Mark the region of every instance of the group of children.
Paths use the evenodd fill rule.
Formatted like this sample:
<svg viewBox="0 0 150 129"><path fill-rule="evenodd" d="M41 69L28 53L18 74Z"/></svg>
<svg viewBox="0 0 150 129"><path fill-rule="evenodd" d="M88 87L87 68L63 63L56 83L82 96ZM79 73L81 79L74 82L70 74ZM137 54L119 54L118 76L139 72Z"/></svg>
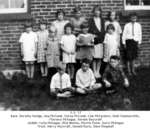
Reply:
<svg viewBox="0 0 150 129"><path fill-rule="evenodd" d="M98 6L93 7L93 17L88 20L83 16L81 14L81 7L75 7L74 12L74 17L69 20L64 20L65 12L61 9L57 11L56 15L56 19L50 26L47 30L47 23L43 21L40 22L40 30L36 33L32 31L32 25L27 23L25 27L26 31L21 35L19 42L21 43L21 53L25 66L28 78L33 78L34 74L34 62L37 61L40 65L41 73L43 77L47 76L48 72L48 68L55 67L58 71L51 79L50 89L51 93L59 97L68 97L72 95L72 92L76 92L81 94L85 94L93 90L98 89L103 85L96 83L95 78L102 78L107 92L115 92L115 85L121 80L118 80L122 78L124 84L127 88L129 86L129 82L122 69L119 64L120 60L120 49L121 37L122 37L122 43L124 44L126 51L127 66L129 75L136 74L134 67L134 62L137 56L138 48L138 44L141 44L142 37L141 26L140 24L136 22L137 18L136 14L129 15L131 22L127 23L124 28L123 35L121 36L122 31L121 27L119 23L116 19L117 15L115 11L110 11L108 19L105 23L102 17L102 9ZM75 79L75 87L72 87L70 80Z"/></svg>

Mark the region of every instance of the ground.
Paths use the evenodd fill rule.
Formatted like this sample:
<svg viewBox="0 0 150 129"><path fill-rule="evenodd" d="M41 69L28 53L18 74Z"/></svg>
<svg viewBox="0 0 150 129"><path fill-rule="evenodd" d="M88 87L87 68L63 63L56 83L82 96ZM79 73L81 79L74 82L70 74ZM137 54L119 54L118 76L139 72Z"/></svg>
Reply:
<svg viewBox="0 0 150 129"><path fill-rule="evenodd" d="M1 73L0 78L0 110L22 110L20 111L29 110L42 110L46 111L55 110L150 110L150 68L141 68L139 69L138 70L138 75L133 77L130 77L130 81L131 85L128 89L124 89L122 86L119 91L119 92L115 94L110 96L106 95L105 94L102 89L94 93L84 96L76 96L69 98L65 99L61 99L55 98L50 96L49 91L49 80L51 79L37 77L33 80L27 80L26 76L20 75L18 74L14 75L12 80L6 80L2 75Z"/></svg>

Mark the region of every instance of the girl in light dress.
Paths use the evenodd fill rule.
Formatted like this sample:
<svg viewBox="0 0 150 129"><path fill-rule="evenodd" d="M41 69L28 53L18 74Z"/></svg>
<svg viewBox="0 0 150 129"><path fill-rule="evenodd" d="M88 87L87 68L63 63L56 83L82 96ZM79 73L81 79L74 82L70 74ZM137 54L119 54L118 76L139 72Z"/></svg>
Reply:
<svg viewBox="0 0 150 129"><path fill-rule="evenodd" d="M110 11L108 15L108 19L105 23L105 31L106 29L109 24L113 24L115 28L115 32L117 36L117 40L119 44L120 47L120 45L121 37L120 39L122 32L122 30L120 24L117 20L117 15L115 11Z"/></svg>
<svg viewBox="0 0 150 129"><path fill-rule="evenodd" d="M52 25L55 26L55 27L57 31L57 35L56 35L59 39L59 41L64 33L64 26L68 23L70 22L67 20L65 20L65 13L63 9L59 9L56 13L56 20L52 22Z"/></svg>
<svg viewBox="0 0 150 129"><path fill-rule="evenodd" d="M31 23L27 23L26 25L25 23L25 32L22 33L20 38L19 41L21 44L21 50L22 60L23 60L25 64L25 68L26 70L27 76L29 79L33 79L34 75L34 68L35 70L34 64L36 60L37 48L37 41L38 43L37 35L36 33L32 31L32 25Z"/></svg>
<svg viewBox="0 0 150 129"><path fill-rule="evenodd" d="M46 76L47 76L48 72L48 70L46 60L46 45L48 38L48 34L49 36L48 30L46 28L47 23L44 21L40 21L40 29L37 33L38 40L37 49L37 61L40 65L40 67L41 73L43 77Z"/></svg>
<svg viewBox="0 0 150 129"><path fill-rule="evenodd" d="M71 78L72 80L74 77L74 71L75 73L74 65L76 61L75 62L76 48L76 38L74 34L72 34L73 30L73 26L69 23L67 24L66 24L64 28L65 32L66 33L62 36L60 44L61 44L61 48L63 53L63 64L64 62L67 66L66 67L66 69Z"/></svg>
<svg viewBox="0 0 150 129"><path fill-rule="evenodd" d="M64 27L68 22L69 24L69 20L65 20L65 13L63 9L59 9L58 11L57 9L56 16L56 20L52 22L52 25L55 26L55 27L57 31L56 35L59 41L60 41L62 36L64 33ZM60 49L60 59L62 62L62 52Z"/></svg>
<svg viewBox="0 0 150 129"><path fill-rule="evenodd" d="M109 62L110 58L110 57L115 55L118 56L119 54L119 44L117 38L117 34L115 32L115 28L113 24L109 24L106 29L106 32L104 42L104 56L103 61L107 63Z"/></svg>

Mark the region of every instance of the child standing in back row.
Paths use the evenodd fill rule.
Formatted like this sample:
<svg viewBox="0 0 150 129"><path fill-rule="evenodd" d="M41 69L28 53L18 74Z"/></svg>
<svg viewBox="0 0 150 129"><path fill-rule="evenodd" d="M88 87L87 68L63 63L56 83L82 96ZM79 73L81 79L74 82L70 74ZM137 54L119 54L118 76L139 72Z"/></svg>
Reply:
<svg viewBox="0 0 150 129"><path fill-rule="evenodd" d="M93 19L92 17L89 21L89 33L91 33L95 36L94 39L94 52L93 67L93 71L96 78L102 77L101 76L99 73L99 72L101 68L101 65L102 61L101 63L103 56L103 44L105 32L104 31L104 21L102 17L102 11L100 7L101 6L95 6L93 9L93 15L94 13Z"/></svg>
<svg viewBox="0 0 150 129"><path fill-rule="evenodd" d="M91 61L93 60L94 48L94 36L92 34L88 33L89 27L87 23L86 22L82 24L81 27L82 33L78 35L80 36L77 37L77 56L76 54L77 63L81 64L81 61L86 58L87 59ZM79 69L81 66L78 68Z"/></svg>
<svg viewBox="0 0 150 129"><path fill-rule="evenodd" d="M34 76L34 64L36 60L37 47L37 43L38 41L36 33L32 31L32 25L33 24L29 23L25 25L25 32L21 34L20 40L19 41L21 44L21 54L23 59L22 59L25 63L26 72L29 79L32 79Z"/></svg>
<svg viewBox="0 0 150 129"><path fill-rule="evenodd" d="M64 62L67 66L66 67L67 71L71 78L72 80L74 77L74 71L75 73L74 66L75 61L76 47L76 39L75 35L72 34L73 30L73 26L69 23L67 24L66 24L64 28L65 34L66 35L63 35L60 42L63 56L63 64Z"/></svg>
<svg viewBox="0 0 150 129"><path fill-rule="evenodd" d="M108 19L105 23L105 30L106 30L108 25L111 24L113 24L115 29L115 33L117 34L117 40L120 45L120 36L122 32L121 26L120 25L118 21L117 20L117 15L115 11L110 11L108 15Z"/></svg>
<svg viewBox="0 0 150 129"><path fill-rule="evenodd" d="M135 62L136 57L137 59L138 53L138 48L142 41L142 29L141 24L137 22L137 17L136 13L132 13L130 16L130 22L125 25L123 33L123 37L122 38L124 46L125 46L126 52L127 66L129 75L133 75L132 74L136 75L135 66L134 68Z"/></svg>
<svg viewBox="0 0 150 129"><path fill-rule="evenodd" d="M40 66L42 77L47 76L48 70L46 60L46 45L48 38L48 30L46 28L46 23L45 21L41 21L40 24L40 29L37 33L38 40L37 49L37 61L40 65Z"/></svg>

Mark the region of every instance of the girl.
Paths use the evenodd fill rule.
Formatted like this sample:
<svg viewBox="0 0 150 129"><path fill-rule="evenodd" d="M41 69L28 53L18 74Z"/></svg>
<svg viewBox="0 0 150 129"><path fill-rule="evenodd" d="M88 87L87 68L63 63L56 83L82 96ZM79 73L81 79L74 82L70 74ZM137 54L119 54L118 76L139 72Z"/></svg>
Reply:
<svg viewBox="0 0 150 129"><path fill-rule="evenodd" d="M113 55L117 55L118 57L119 53L119 45L117 40L117 36L115 32L115 28L113 24L109 24L107 27L106 32L107 32L105 36L104 43L104 57L103 61L105 62L109 62L111 56Z"/></svg>
<svg viewBox="0 0 150 129"><path fill-rule="evenodd" d="M45 48L47 48L46 57L48 68L55 67L56 69L56 67L60 61L59 57L60 55L60 50L59 41L56 35L57 35L57 30L54 26L50 26L49 35L47 43L47 47Z"/></svg>
<svg viewBox="0 0 150 129"><path fill-rule="evenodd" d="M93 67L93 71L96 78L100 77L99 70L100 72L101 60L103 57L103 43L102 45L104 38L104 22L101 16L101 12L102 12L100 7L99 6L95 6L93 9L93 15L94 13L93 19L92 17L89 21L89 32L93 34L94 36L95 34L94 43L94 54Z"/></svg>
<svg viewBox="0 0 150 129"><path fill-rule="evenodd" d="M32 25L33 24L29 23L25 25L25 28L26 32L22 33L19 41L21 44L21 54L23 58L22 60L25 62L25 66L27 75L29 79L32 79L34 76L34 63L36 60L36 54L37 50L36 49L37 45L37 41L38 41L36 33L32 31Z"/></svg>
<svg viewBox="0 0 150 129"><path fill-rule="evenodd" d="M115 32L117 35L117 40L120 45L120 36L122 32L121 26L120 25L118 21L117 20L117 15L115 11L110 11L108 15L108 21L105 22L105 31L106 29L109 24L113 24L115 28Z"/></svg>
<svg viewBox="0 0 150 129"><path fill-rule="evenodd" d="M48 30L46 28L46 23L45 21L41 21L40 24L40 29L37 33L38 40L37 49L37 61L40 65L40 67L41 73L43 77L46 76L47 76L48 71L46 61L46 55L45 51L46 47L46 43L48 39Z"/></svg>
<svg viewBox="0 0 150 129"><path fill-rule="evenodd" d="M93 56L94 44L94 36L92 34L88 33L89 27L87 23L83 23L81 26L82 33L78 35L80 36L77 37L77 56L76 54L77 63L81 64L81 61L86 58L87 60L88 58L91 62L93 60ZM79 69L81 67L80 65Z"/></svg>
<svg viewBox="0 0 150 129"><path fill-rule="evenodd" d="M81 28L80 27L82 23L86 21L86 19L83 15L82 17L81 10L82 9L78 6L76 6L73 11L74 17L70 19L70 23L73 25L74 29L73 33L77 36L79 35L80 32L81 34Z"/></svg>
<svg viewBox="0 0 150 129"><path fill-rule="evenodd" d="M123 43L125 46L126 52L127 66L129 75L133 75L132 74L136 75L135 69L134 67L135 59L137 58L138 54L138 46L141 44L142 40L142 29L141 24L137 22L137 17L136 13L134 13L130 15L130 22L126 24L124 28L123 35L122 40L123 38Z"/></svg>
<svg viewBox="0 0 150 129"><path fill-rule="evenodd" d="M60 40L62 35L64 34L64 27L69 21L64 19L65 14L64 10L61 9L57 11L56 16L57 19L51 24L54 25L57 31L57 36L59 39Z"/></svg>
<svg viewBox="0 0 150 129"><path fill-rule="evenodd" d="M67 71L69 74L72 80L74 76L74 69L75 57L76 43L76 39L75 35L72 34L73 28L73 26L69 23L67 24L66 24L64 28L65 32L65 35L62 36L61 40L60 44L61 42L61 47L63 54L63 63L67 64Z"/></svg>

